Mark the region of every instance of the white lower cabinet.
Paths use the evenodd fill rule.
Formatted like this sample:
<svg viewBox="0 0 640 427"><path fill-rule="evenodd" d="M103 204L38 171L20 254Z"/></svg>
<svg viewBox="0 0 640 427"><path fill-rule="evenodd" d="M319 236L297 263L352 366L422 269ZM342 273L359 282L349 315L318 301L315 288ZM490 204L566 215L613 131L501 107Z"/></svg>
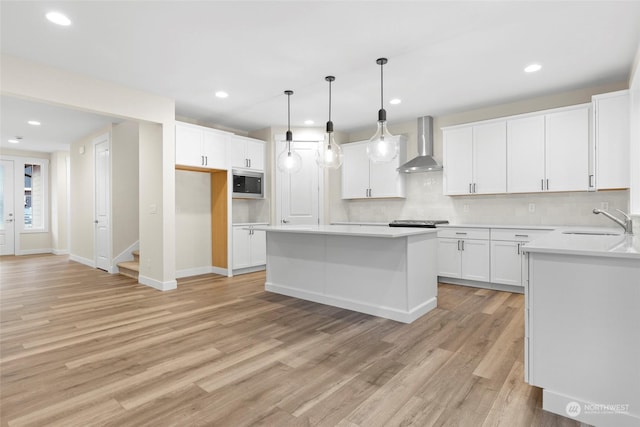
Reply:
<svg viewBox="0 0 640 427"><path fill-rule="evenodd" d="M451 228L439 230L438 234L439 238L438 250L439 264L439 276L478 281L489 281L490 277L490 256L489 233L489 229L477 229L463 228L459 229Z"/></svg>
<svg viewBox="0 0 640 427"><path fill-rule="evenodd" d="M252 225L240 225L233 227L233 269L239 269L260 266L266 264L266 232L262 230L256 230Z"/></svg>
<svg viewBox="0 0 640 427"><path fill-rule="evenodd" d="M548 233L552 229L531 229L471 228L461 227L459 228L442 228L438 230L439 244L438 257L438 275L446 282L446 278L459 279L486 283L486 287L507 290L518 291L517 289L500 287L495 285L506 285L519 288L524 293L526 270L526 261L522 247L538 236ZM474 283L474 286L485 286L481 283Z"/></svg>

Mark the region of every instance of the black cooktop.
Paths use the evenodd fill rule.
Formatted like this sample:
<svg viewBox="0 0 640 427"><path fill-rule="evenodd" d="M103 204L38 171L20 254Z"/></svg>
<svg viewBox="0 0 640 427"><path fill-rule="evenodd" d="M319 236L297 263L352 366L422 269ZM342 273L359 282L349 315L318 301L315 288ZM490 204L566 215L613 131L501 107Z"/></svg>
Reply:
<svg viewBox="0 0 640 427"><path fill-rule="evenodd" d="M391 227L406 227L429 228L435 228L439 224L446 224L450 223L446 220L394 220L388 225Z"/></svg>

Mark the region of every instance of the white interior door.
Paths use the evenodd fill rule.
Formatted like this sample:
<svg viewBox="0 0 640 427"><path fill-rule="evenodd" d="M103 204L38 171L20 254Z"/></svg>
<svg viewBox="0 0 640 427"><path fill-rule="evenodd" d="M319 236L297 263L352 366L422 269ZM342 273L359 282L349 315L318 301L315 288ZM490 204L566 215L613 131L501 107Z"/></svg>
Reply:
<svg viewBox="0 0 640 427"><path fill-rule="evenodd" d="M99 137L94 140L95 165L95 247L96 267L109 272L111 267L110 246L110 184L109 135L106 134Z"/></svg>
<svg viewBox="0 0 640 427"><path fill-rule="evenodd" d="M14 166L13 161L7 160L0 160L0 251L0 255L11 255L15 254L15 222L14 199Z"/></svg>
<svg viewBox="0 0 640 427"><path fill-rule="evenodd" d="M319 177L321 172L315 160L318 141L294 141L291 146L302 157L302 168L298 173L289 174L277 170L276 184L277 222L281 224L294 225L316 225L320 223L321 209L320 198L322 194L321 188L322 183ZM278 141L276 149L276 156L285 149L286 141Z"/></svg>

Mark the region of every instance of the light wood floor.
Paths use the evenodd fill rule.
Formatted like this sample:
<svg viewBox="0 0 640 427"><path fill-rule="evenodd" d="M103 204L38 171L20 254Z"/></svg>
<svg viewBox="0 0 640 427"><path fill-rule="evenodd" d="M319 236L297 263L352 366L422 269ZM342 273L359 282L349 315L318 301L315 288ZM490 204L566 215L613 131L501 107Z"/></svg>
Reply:
<svg viewBox="0 0 640 427"><path fill-rule="evenodd" d="M228 278L211 274L180 281L176 291L161 292L136 284L132 279L111 275L69 261L62 256L1 257L1 350L0 354L1 386L0 422L4 426L42 425L185 426L193 425L338 426L571 426L579 423L541 411L541 391L523 382L523 295L440 284L437 309L410 325L264 292L264 272Z"/></svg>

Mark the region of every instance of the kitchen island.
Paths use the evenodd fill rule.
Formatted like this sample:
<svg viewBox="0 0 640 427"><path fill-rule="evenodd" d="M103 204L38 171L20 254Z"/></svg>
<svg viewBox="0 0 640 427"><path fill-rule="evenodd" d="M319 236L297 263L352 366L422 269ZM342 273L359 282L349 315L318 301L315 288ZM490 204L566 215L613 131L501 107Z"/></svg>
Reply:
<svg viewBox="0 0 640 427"><path fill-rule="evenodd" d="M337 225L320 225L316 226L289 226L255 227L265 230L267 235L267 273L265 289L269 291L403 322L410 323L437 306L437 233L435 229Z"/></svg>
<svg viewBox="0 0 640 427"><path fill-rule="evenodd" d="M528 259L528 284L525 288L526 317L525 322L525 381L543 389L542 409L597 426L640 426L640 335L637 330L640 322L640 237L628 235L616 235L617 231L607 232L572 228L557 230L539 238L523 247Z"/></svg>

